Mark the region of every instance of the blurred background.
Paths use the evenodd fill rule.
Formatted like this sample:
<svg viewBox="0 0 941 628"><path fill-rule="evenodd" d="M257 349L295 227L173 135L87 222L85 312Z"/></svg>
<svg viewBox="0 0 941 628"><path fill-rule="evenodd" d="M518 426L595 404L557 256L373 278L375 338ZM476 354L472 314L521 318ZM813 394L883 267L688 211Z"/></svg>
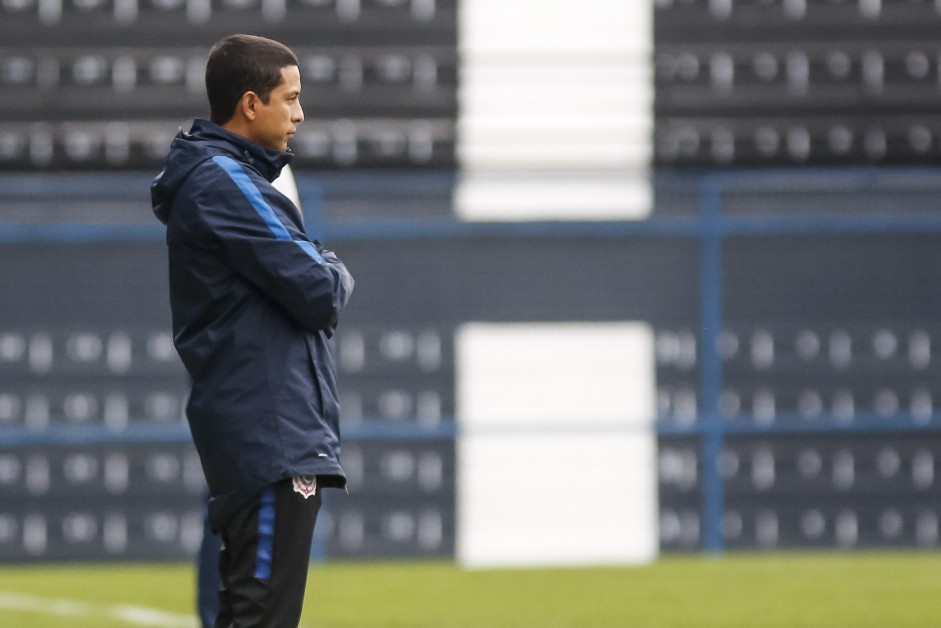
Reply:
<svg viewBox="0 0 941 628"><path fill-rule="evenodd" d="M559 555L552 536L512 559L518 563L648 560L661 552L812 548L937 548L939 541L941 422L932 400L941 394L935 348L941 341L941 215L937 208L941 157L941 4L921 0L0 0L0 562L187 559L201 539L204 481L183 417L188 385L170 336L164 233L150 212L149 188L178 129L205 115L204 60L213 41L236 31L273 37L299 55L306 118L293 142L293 166L310 231L349 264L358 286L336 337L349 494L330 495L316 533L314 558L451 558L482 565L504 562L513 543L550 518L601 543ZM529 521L519 513L552 497L560 502Z"/></svg>

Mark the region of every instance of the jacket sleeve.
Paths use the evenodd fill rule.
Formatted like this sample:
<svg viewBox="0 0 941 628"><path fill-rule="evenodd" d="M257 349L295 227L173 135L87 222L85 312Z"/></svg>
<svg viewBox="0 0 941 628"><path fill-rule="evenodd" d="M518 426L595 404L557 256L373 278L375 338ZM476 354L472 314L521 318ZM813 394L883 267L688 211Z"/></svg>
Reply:
<svg viewBox="0 0 941 628"><path fill-rule="evenodd" d="M203 202L199 203L203 222L221 245L224 256L233 269L283 308L296 323L307 331L324 331L331 333L336 326L340 312L349 300L354 284L351 274L335 254L322 248L318 242L312 242L291 220L283 220L276 208L283 196L276 192L264 194L260 188L266 187L261 181L257 183L239 163L228 157L218 156L206 167L222 169L209 178L215 185L202 187Z"/></svg>

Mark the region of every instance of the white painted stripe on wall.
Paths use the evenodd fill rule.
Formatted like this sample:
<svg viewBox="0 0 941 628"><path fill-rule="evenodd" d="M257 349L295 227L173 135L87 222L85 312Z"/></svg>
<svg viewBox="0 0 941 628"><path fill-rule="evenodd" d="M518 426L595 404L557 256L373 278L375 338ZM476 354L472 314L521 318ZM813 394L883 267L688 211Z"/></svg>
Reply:
<svg viewBox="0 0 941 628"><path fill-rule="evenodd" d="M620 0L472 0L463 0L459 4L460 33L459 49L462 54L521 54L539 51L609 52L643 54L652 47L653 3Z"/></svg>
<svg viewBox="0 0 941 628"><path fill-rule="evenodd" d="M465 0L459 8L459 104L456 153L461 170L453 205L464 220L639 219L649 215L652 205L649 168L652 161L653 111L653 12L651 3L611 0ZM531 182L559 177L553 186L528 188L525 200L512 195L495 208L490 203L492 179L509 172ZM624 173L631 185L621 185L619 195L586 193L584 183L593 184L595 171Z"/></svg>
<svg viewBox="0 0 941 628"><path fill-rule="evenodd" d="M656 558L658 547L653 331L643 323L499 324L470 323L459 329L456 339L457 420L457 559L470 568L630 564L647 562Z"/></svg>
<svg viewBox="0 0 941 628"><path fill-rule="evenodd" d="M512 421L527 421L537 428L549 425L607 424L619 427L653 426L655 408L653 334L648 324L631 322L595 323L469 323L462 326L458 334L457 373L457 401L463 424L475 426Z"/></svg>

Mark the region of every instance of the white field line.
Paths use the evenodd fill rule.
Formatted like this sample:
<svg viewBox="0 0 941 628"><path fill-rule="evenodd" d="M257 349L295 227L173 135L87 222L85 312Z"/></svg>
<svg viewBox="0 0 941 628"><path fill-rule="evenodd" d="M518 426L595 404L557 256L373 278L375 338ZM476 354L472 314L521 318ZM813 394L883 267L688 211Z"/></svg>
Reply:
<svg viewBox="0 0 941 628"><path fill-rule="evenodd" d="M108 615L115 618L134 624L146 626L158 626L168 628L197 628L197 621L194 616L175 614L152 608L128 605L115 605L108 608Z"/></svg>
<svg viewBox="0 0 941 628"><path fill-rule="evenodd" d="M88 604L81 602L58 599L47 599L21 594L0 591L0 608L22 611L37 612L54 615L67 616L80 616L90 614L90 608Z"/></svg>
<svg viewBox="0 0 941 628"><path fill-rule="evenodd" d="M0 609L64 616L104 617L139 626L154 626L164 628L197 628L197 619L193 616L170 613L147 607L120 604L116 605L94 604L80 601L56 598L47 598L25 594L0 591Z"/></svg>

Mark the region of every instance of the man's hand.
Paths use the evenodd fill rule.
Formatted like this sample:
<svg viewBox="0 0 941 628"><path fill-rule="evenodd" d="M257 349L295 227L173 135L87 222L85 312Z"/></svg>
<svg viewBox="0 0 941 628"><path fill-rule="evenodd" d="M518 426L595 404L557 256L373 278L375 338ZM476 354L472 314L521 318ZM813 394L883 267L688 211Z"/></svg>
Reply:
<svg viewBox="0 0 941 628"><path fill-rule="evenodd" d="M349 300L354 288L355 282L351 274L340 259L331 251L323 249L320 254L323 257L325 264L329 266L339 280L340 306L345 307Z"/></svg>

